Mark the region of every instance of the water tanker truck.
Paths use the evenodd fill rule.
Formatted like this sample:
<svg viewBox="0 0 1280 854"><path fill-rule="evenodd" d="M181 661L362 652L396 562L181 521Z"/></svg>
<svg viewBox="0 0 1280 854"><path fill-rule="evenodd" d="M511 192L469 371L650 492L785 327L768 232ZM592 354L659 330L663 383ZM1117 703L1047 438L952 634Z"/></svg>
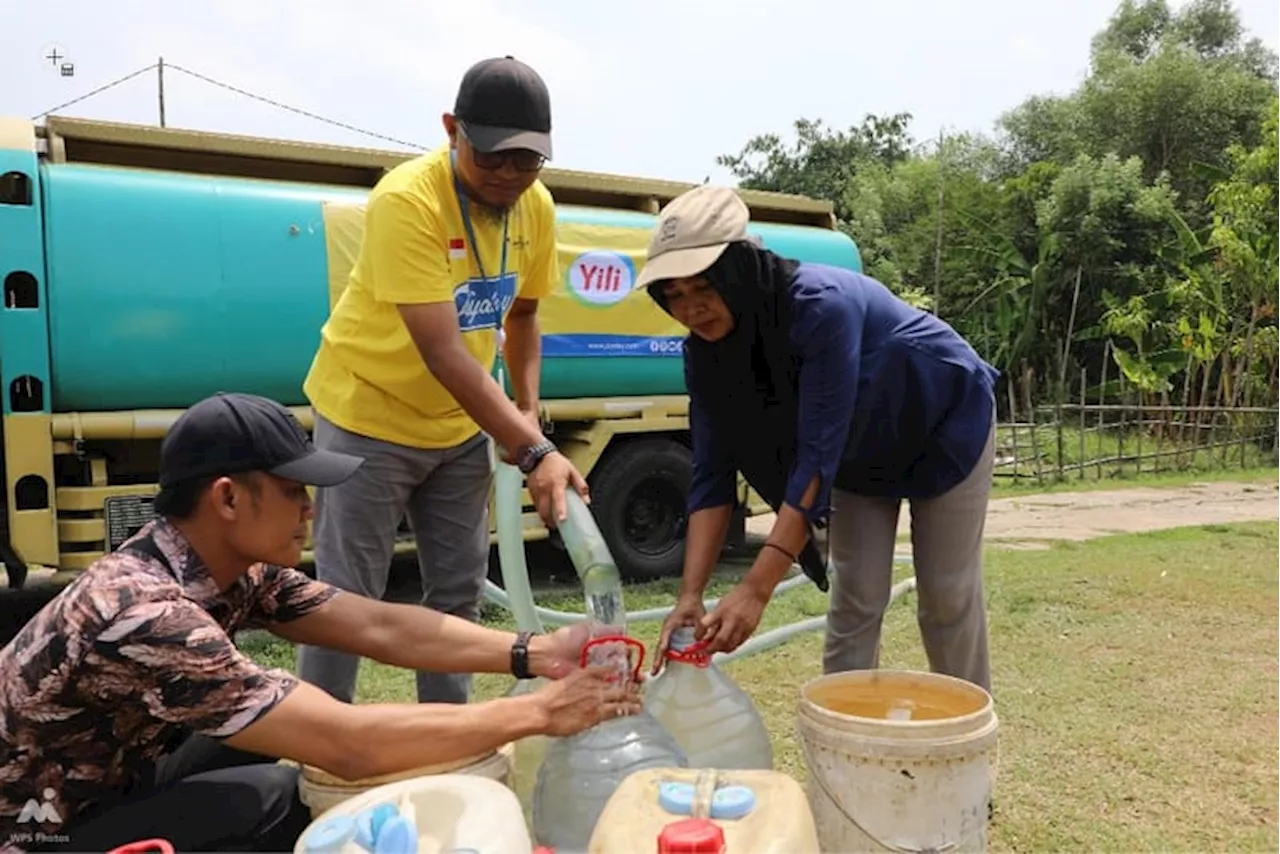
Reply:
<svg viewBox="0 0 1280 854"><path fill-rule="evenodd" d="M184 407L219 390L264 394L292 407L308 430L313 420L301 387L328 312L343 288L361 242L365 194L386 170L414 154L52 117L43 125L0 117L0 272L5 298L0 314L0 377L3 381L3 509L0 513L0 557L7 573L6 593L67 581L151 519L159 442ZM679 326L632 288L658 209L690 185L548 168L542 178L556 200L561 287L539 308L544 337L541 394L547 434L590 480L597 522L626 576L645 579L680 572L685 499L691 469ZM793 257L861 269L858 247L835 227L830 204L793 196L742 190L755 231L769 248ZM525 540L548 537L525 493ZM739 494L744 516L769 509L744 485Z"/></svg>

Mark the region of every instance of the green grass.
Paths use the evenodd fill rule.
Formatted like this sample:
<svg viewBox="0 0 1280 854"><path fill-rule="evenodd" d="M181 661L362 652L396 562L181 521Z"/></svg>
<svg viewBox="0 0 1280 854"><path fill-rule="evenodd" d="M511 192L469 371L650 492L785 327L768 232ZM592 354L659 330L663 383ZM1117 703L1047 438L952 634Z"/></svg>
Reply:
<svg viewBox="0 0 1280 854"><path fill-rule="evenodd" d="M1280 844L1277 829L1277 559L1280 525L1263 523L1185 528L1059 545L1040 552L989 550L987 568L995 689L1001 721L1000 761L991 849L1007 851L1078 850L1275 851ZM771 727L779 770L801 774L792 714L798 686L820 672L821 634L815 633L725 668L754 698ZM886 617L883 666L926 669L914 618L914 598L909 593ZM359 681L359 701L413 700L412 674L365 661ZM761 630L825 612L825 595L807 585L772 602ZM672 583L629 586L626 603L631 610L671 604ZM245 645L259 661L292 668L294 652L284 643L253 638ZM576 590L540 593L539 604L564 610L582 609ZM478 676L477 699L499 695L513 683L509 677ZM632 631L647 644L654 640L657 624L639 624ZM744 564L719 577L710 593L724 592ZM504 614L486 611L486 623L510 627Z"/></svg>

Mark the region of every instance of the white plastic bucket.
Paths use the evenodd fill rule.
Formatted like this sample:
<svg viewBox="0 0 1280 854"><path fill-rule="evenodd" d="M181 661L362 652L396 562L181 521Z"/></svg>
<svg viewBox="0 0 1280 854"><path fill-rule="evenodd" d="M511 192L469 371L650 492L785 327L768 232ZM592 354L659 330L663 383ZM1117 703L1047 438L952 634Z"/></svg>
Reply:
<svg viewBox="0 0 1280 854"><path fill-rule="evenodd" d="M909 671L871 670L832 674L811 680L801 688L797 724L807 767L807 792L822 852L981 852L986 850L989 806L994 777L998 724L991 695L973 683L944 675Z"/></svg>
<svg viewBox="0 0 1280 854"><path fill-rule="evenodd" d="M299 776L299 798L309 808L313 817L317 817L329 809L369 790L393 783L429 776L448 774L463 774L487 777L512 788L514 744L508 744L495 751L476 757L414 769L396 774L385 775L356 781L345 781L313 766L304 766Z"/></svg>

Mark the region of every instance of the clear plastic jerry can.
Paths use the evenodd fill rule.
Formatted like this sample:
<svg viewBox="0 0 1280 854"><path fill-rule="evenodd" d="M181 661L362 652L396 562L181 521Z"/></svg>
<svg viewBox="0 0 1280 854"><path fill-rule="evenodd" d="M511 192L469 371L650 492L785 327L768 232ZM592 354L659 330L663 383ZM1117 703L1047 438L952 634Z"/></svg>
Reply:
<svg viewBox="0 0 1280 854"><path fill-rule="evenodd" d="M750 696L712 662L711 657L702 652L691 627L682 627L673 631L663 670L646 684L645 709L664 726L685 752L690 768L773 770L773 755L769 734Z"/></svg>
<svg viewBox="0 0 1280 854"><path fill-rule="evenodd" d="M585 852L601 812L620 784L635 771L651 768L686 768L687 760L679 745L658 721L644 710L635 714L608 720L570 737L548 739L544 758L538 772L533 794L533 829L536 842L564 854ZM602 637L583 648L584 664L592 658L592 646L607 647L610 651L631 646L639 649L639 661L628 673L628 678L637 679L643 660L644 646L631 638Z"/></svg>

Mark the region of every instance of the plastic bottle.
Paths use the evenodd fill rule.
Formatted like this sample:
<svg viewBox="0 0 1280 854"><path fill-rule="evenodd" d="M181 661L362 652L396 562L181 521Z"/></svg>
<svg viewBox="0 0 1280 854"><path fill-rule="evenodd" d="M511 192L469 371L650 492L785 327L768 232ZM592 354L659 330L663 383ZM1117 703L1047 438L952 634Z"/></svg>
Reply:
<svg viewBox="0 0 1280 854"><path fill-rule="evenodd" d="M663 671L647 683L645 691L645 709L664 726L686 753L689 768L773 770L773 757L769 733L750 696L737 685L704 654L698 652L692 627L680 627L672 633L670 645Z"/></svg>
<svg viewBox="0 0 1280 854"><path fill-rule="evenodd" d="M633 772L649 768L687 767L687 760L679 745L655 718L644 711L602 723L569 738L550 738L543 763L539 770L533 796L533 830L536 843L554 848L559 854L585 852L599 816L617 787Z"/></svg>

